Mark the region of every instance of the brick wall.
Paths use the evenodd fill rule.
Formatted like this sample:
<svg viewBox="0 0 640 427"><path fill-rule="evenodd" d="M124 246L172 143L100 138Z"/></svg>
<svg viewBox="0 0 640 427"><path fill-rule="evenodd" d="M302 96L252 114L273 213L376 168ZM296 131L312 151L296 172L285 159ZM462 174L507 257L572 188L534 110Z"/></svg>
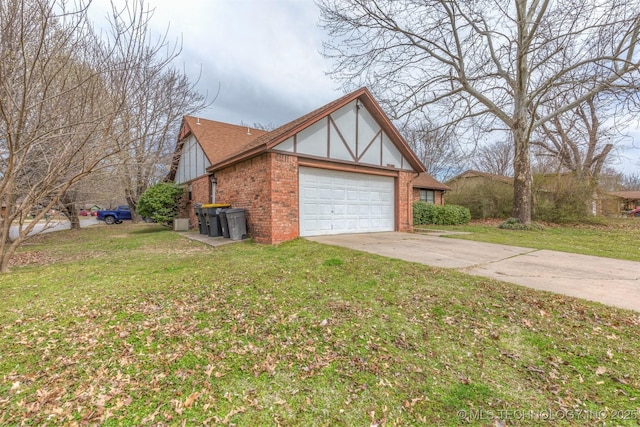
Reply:
<svg viewBox="0 0 640 427"><path fill-rule="evenodd" d="M413 199L413 188L411 183L415 177L415 173L400 171L397 180L397 187L398 195L396 198L398 204L397 211L396 210L398 216L397 221L398 231L405 232L410 232L413 228L413 213L412 209Z"/></svg>
<svg viewBox="0 0 640 427"><path fill-rule="evenodd" d="M193 205L197 203L203 204L210 203L210 195L211 191L210 184L210 179L208 175L194 180L184 186L185 188L185 194L182 199L183 207L179 214L179 217L189 218L189 225L190 229L198 229L198 221ZM189 185L191 185L191 199L189 199Z"/></svg>
<svg viewBox="0 0 640 427"><path fill-rule="evenodd" d="M293 239L299 236L299 208L298 157L275 153L271 153L271 157L272 171L271 169L272 194L271 206L272 210L272 230L271 243L277 243Z"/></svg>
<svg viewBox="0 0 640 427"><path fill-rule="evenodd" d="M230 203L233 208L241 208L246 209L247 225L247 232L257 243L271 243L271 164L270 160L271 152L258 156L215 172L216 182L216 203Z"/></svg>
<svg viewBox="0 0 640 427"><path fill-rule="evenodd" d="M247 210L247 232L258 243L274 244L293 239L299 236L299 204L298 157L277 153L266 153L259 156L226 168L216 172L216 203L229 203L235 208L243 208ZM399 231L411 231L413 222L412 203L419 198L419 192L411 186L414 173L399 171L397 179L397 227ZM200 201L201 187L193 185L194 201ZM436 202L442 203L442 192L436 192ZM204 181L208 192L208 181Z"/></svg>

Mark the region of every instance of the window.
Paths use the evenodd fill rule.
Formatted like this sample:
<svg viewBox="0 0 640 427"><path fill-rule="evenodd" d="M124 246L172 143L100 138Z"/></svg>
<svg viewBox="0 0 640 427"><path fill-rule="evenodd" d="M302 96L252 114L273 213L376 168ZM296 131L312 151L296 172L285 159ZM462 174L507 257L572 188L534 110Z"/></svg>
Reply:
<svg viewBox="0 0 640 427"><path fill-rule="evenodd" d="M434 190L432 190L420 189L420 200L426 202L430 204L434 204L435 202L435 194Z"/></svg>

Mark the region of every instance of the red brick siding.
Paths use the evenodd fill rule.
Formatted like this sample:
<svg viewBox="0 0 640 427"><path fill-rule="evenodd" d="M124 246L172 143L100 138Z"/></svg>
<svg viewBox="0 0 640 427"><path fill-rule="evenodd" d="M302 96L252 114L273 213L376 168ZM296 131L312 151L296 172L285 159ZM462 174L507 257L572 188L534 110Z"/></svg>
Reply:
<svg viewBox="0 0 640 427"><path fill-rule="evenodd" d="M184 184L185 194L182 200L184 204L184 208L179 214L180 217L189 218L189 227L192 229L198 229L198 220L193 207L195 203L205 204L206 203L210 203L210 196L211 192L209 175L195 179L188 184ZM191 200L189 200L189 185L191 185Z"/></svg>
<svg viewBox="0 0 640 427"><path fill-rule="evenodd" d="M274 244L293 239L299 236L299 185L298 180L299 170L297 157L278 153L267 153L221 170L216 172L216 203L230 203L233 207L247 209L247 233L258 243ZM417 194L411 186L411 182L415 174L401 171L396 179L397 198L396 227L399 231L412 231L412 204Z"/></svg>
<svg viewBox="0 0 640 427"><path fill-rule="evenodd" d="M293 239L299 236L299 195L298 172L298 157L275 153L271 153L271 160L272 168L271 172L272 192L271 209L272 207L272 228L271 243L277 243Z"/></svg>
<svg viewBox="0 0 640 427"><path fill-rule="evenodd" d="M216 182L216 203L230 203L233 208L246 208L247 226L247 232L257 243L272 243L271 234L271 173L270 152L215 172Z"/></svg>
<svg viewBox="0 0 640 427"><path fill-rule="evenodd" d="M399 171L397 181L397 190L398 194L396 198L398 205L396 209L397 217L397 225L398 231L405 232L410 232L413 228L413 215L412 211L413 195L413 188L411 183L415 177L415 173Z"/></svg>

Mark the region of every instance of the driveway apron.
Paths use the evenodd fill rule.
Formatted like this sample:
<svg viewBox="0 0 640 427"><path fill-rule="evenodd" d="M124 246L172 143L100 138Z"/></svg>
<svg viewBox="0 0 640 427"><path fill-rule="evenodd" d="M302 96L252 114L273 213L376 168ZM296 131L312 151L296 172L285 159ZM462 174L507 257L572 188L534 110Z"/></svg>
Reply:
<svg viewBox="0 0 640 427"><path fill-rule="evenodd" d="M469 274L492 278L532 288L581 298L621 308L640 311L640 262L629 261L575 254L440 237L439 235L387 232L383 233L348 234L307 237L311 241L339 246L432 266L457 269Z"/></svg>

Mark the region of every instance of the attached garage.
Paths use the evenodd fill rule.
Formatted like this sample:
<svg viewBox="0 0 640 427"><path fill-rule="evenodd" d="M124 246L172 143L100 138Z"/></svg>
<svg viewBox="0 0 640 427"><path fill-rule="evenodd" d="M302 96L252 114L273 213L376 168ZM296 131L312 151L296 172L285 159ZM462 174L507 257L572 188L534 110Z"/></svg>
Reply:
<svg viewBox="0 0 640 427"><path fill-rule="evenodd" d="M361 88L267 133L254 129L193 118L185 118L170 178L189 186L193 198L192 203L227 203L246 210L248 234L258 243L277 243L303 236L330 234L393 231L410 231L412 226L413 181L426 170L366 88ZM206 176L194 159L198 159L206 155Z"/></svg>
<svg viewBox="0 0 640 427"><path fill-rule="evenodd" d="M300 236L310 236L332 234L389 231L393 231L395 227L394 178L385 176L303 167L299 167L299 188Z"/></svg>

